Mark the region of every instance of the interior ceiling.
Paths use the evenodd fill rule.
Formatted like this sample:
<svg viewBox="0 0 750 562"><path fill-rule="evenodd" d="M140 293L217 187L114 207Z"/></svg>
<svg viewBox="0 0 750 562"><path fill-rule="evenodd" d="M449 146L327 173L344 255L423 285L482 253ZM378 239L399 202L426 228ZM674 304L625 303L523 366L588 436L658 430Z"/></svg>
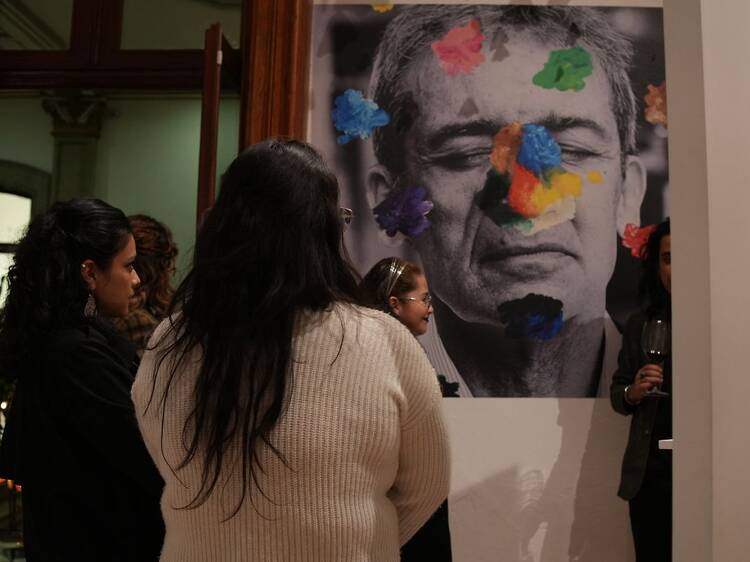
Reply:
<svg viewBox="0 0 750 562"><path fill-rule="evenodd" d="M73 0L0 0L0 49L47 50L68 49Z"/></svg>
<svg viewBox="0 0 750 562"><path fill-rule="evenodd" d="M148 0L124 0L123 48L202 48L202 32L211 22L220 21L230 42L236 47L239 39L239 17L242 0ZM0 50L63 50L68 49L73 6L73 0L0 0ZM172 21L178 18L181 25L163 25L163 21ZM168 20L162 19L168 14Z"/></svg>

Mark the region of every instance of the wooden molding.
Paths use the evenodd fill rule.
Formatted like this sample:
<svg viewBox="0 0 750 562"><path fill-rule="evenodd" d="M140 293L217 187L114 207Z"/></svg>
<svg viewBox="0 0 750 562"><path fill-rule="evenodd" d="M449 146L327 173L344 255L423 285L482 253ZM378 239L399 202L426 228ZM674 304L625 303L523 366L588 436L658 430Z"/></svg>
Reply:
<svg viewBox="0 0 750 562"><path fill-rule="evenodd" d="M199 226L203 213L214 204L215 194L220 94L221 87L222 45L222 36L221 25L217 23L212 25L205 34L205 42L203 76L203 93L202 98L200 140L197 203L197 222Z"/></svg>
<svg viewBox="0 0 750 562"><path fill-rule="evenodd" d="M310 41L312 12L312 0L265 0L261 1L246 1L243 6L243 34L242 49L243 71L240 116L240 149L271 136L284 136L304 139L306 135Z"/></svg>

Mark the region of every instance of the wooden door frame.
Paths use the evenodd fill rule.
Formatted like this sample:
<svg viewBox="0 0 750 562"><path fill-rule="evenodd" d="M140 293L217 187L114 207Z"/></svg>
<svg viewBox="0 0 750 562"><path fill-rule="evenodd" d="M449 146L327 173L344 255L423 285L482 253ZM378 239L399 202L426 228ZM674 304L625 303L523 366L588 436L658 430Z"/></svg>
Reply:
<svg viewBox="0 0 750 562"><path fill-rule="evenodd" d="M242 75L240 118L240 150L251 144L272 136L280 136L305 139L307 126L311 29L313 0L266 0L262 2L244 0L241 44L243 66Z"/></svg>

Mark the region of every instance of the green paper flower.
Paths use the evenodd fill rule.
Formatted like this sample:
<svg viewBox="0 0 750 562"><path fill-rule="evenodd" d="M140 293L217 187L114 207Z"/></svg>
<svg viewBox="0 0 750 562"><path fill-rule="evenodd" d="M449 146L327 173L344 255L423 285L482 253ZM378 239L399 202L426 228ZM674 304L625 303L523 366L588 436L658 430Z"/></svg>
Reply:
<svg viewBox="0 0 750 562"><path fill-rule="evenodd" d="M576 47L552 51L548 60L543 69L533 77L533 84L548 89L556 88L561 91L571 90L578 91L582 90L585 86L584 78L592 74L592 59L590 54L581 47Z"/></svg>

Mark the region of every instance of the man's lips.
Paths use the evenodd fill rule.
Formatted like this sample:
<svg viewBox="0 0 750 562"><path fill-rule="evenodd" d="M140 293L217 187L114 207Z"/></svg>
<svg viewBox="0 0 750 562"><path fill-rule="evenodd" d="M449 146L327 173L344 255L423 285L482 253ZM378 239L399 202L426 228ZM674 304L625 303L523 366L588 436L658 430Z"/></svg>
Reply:
<svg viewBox="0 0 750 562"><path fill-rule="evenodd" d="M489 262L501 261L519 257L533 257L537 255L546 257L550 254L558 254L575 258L575 254L568 248L559 244L550 243L548 244L526 245L520 244L509 245L501 248L494 248L486 252L480 253L479 262L481 264Z"/></svg>

